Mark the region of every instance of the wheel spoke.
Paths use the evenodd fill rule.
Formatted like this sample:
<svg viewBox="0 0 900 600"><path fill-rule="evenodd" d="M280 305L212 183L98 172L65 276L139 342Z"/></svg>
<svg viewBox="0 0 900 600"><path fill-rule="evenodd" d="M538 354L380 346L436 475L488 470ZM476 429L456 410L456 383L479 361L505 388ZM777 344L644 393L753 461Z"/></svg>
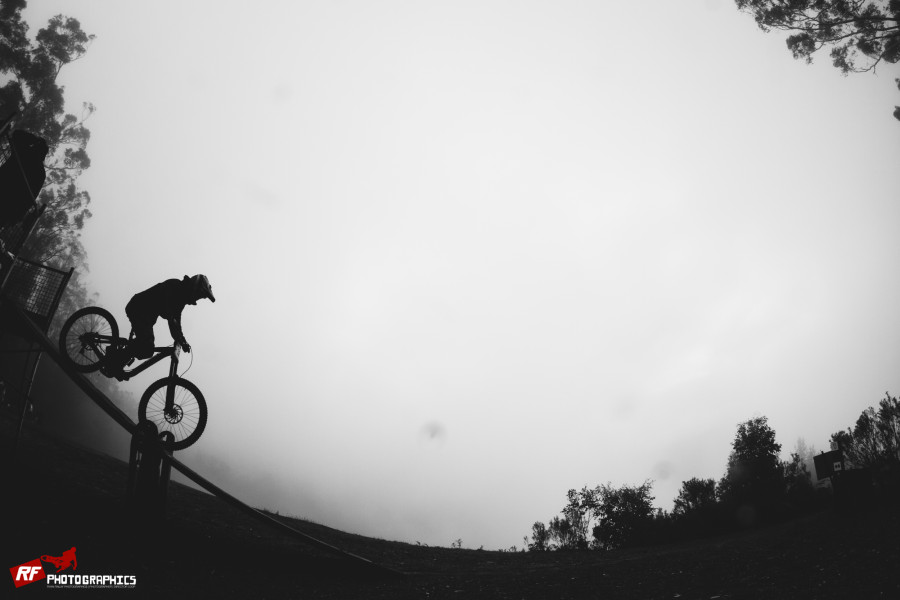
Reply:
<svg viewBox="0 0 900 600"><path fill-rule="evenodd" d="M146 392L141 404L139 416L155 423L160 433L168 431L174 436L173 444L177 450L186 447L192 443L201 435L206 423L205 404L196 391L181 381L172 382L166 378L157 382ZM166 399L171 386L175 386L171 391L173 400L170 411L166 409Z"/></svg>
<svg viewBox="0 0 900 600"><path fill-rule="evenodd" d="M108 339L117 337L117 328L114 320L108 312L100 308L92 307L77 312L64 324L60 339L60 349L67 358L81 371L89 372L98 369L102 363L107 342L99 342L101 338Z"/></svg>

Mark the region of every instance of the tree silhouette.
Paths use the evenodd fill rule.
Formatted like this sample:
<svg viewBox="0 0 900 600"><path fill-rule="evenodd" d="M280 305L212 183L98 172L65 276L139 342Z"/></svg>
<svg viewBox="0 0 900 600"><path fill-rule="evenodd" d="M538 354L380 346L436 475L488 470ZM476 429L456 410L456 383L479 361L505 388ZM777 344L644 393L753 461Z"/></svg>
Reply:
<svg viewBox="0 0 900 600"><path fill-rule="evenodd" d="M633 540L634 536L652 523L654 512L652 504L654 498L651 494L652 482L648 480L638 486L624 486L615 489L610 483L597 488L597 511L600 523L593 529L594 546L599 549L608 550L623 547Z"/></svg>
<svg viewBox="0 0 900 600"><path fill-rule="evenodd" d="M809 475L811 483L815 483L817 480L814 474L814 465L815 447L807 445L806 441L802 438L798 438L794 451L805 466L805 470Z"/></svg>
<svg viewBox="0 0 900 600"><path fill-rule="evenodd" d="M900 0L735 0L738 8L753 15L758 25L765 31L777 29L789 32L787 44L794 57L810 63L815 53L827 46L831 48L830 54L833 63L842 73L874 71L881 62L896 63L900 60ZM900 120L900 107L896 107L894 115Z"/></svg>
<svg viewBox="0 0 900 600"><path fill-rule="evenodd" d="M567 494L567 503L563 509L561 517L555 517L550 521L547 533L548 537L554 540L558 549L574 550L579 549L585 549L589 547L588 535L592 523L596 516L597 504L597 490L585 487L580 491L571 488ZM537 541L537 530L533 528L533 538Z"/></svg>
<svg viewBox="0 0 900 600"><path fill-rule="evenodd" d="M546 551L550 549L550 533L544 523L540 522L534 522L532 529L532 544L527 544L529 551Z"/></svg>
<svg viewBox="0 0 900 600"><path fill-rule="evenodd" d="M792 452L790 461L784 462L784 477L786 498L791 506L796 510L807 510L812 504L815 498L815 489L807 463L803 455L798 452Z"/></svg>
<svg viewBox="0 0 900 600"><path fill-rule="evenodd" d="M716 502L716 485L714 479L703 479L693 478L682 483L682 487L674 502L673 514L676 516L683 516L700 512L712 508Z"/></svg>
<svg viewBox="0 0 900 600"><path fill-rule="evenodd" d="M577 537L574 532L573 526L567 517L562 517L556 516L551 519L547 530L550 539L555 542L552 547L555 549L570 550L578 548Z"/></svg>
<svg viewBox="0 0 900 600"><path fill-rule="evenodd" d="M94 36L85 33L76 19L59 15L51 18L47 25L31 40L21 14L26 5L25 0L0 0L0 97L0 108L4 117L17 110L16 127L37 134L45 139L49 147L46 181L39 199L48 206L24 250L31 258L57 266L84 265L85 255L79 236L85 222L91 215L88 209L89 194L77 186L77 178L91 164L85 148L91 135L84 123L94 110L93 104L84 103L80 115L66 114L63 89L56 79L64 66L82 57Z"/></svg>
<svg viewBox="0 0 900 600"><path fill-rule="evenodd" d="M718 496L721 501L740 512L740 518L748 524L770 511L778 504L784 490L782 466L779 457L781 446L775 440L775 432L768 424L767 417L757 417L739 425L728 461L727 470L718 487Z"/></svg>
<svg viewBox="0 0 900 600"><path fill-rule="evenodd" d="M871 406L863 411L852 429L833 434L831 440L832 448L841 449L848 461L855 467L877 467L900 468L900 400L887 394L879 403L877 411Z"/></svg>

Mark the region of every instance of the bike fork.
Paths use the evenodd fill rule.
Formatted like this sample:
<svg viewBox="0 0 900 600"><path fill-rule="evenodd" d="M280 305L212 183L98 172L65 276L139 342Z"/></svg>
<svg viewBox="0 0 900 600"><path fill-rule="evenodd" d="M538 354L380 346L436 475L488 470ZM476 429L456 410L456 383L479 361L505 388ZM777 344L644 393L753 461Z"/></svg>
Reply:
<svg viewBox="0 0 900 600"><path fill-rule="evenodd" d="M174 409L175 394L178 363L180 352L180 348L176 346L171 358L170 369L166 391L165 414L170 415Z"/></svg>

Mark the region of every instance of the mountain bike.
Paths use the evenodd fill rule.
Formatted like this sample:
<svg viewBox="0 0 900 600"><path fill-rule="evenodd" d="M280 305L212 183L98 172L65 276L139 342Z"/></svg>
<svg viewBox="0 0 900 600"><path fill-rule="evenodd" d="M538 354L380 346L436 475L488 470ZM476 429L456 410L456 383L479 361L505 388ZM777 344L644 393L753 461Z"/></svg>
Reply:
<svg viewBox="0 0 900 600"><path fill-rule="evenodd" d="M142 395L138 408L139 423L145 420L153 422L161 434L166 431L172 432L172 437L164 435L164 447L171 451L185 449L197 441L204 431L207 421L207 407L204 397L196 385L178 375L177 371L181 349L178 345L155 347L153 356L139 362L132 369L123 369L119 374L109 371L107 357L111 351L123 351L130 340L120 337L116 320L110 312L100 307L87 307L77 311L70 316L61 329L59 343L61 353L76 370L85 373L99 371L106 376L127 380L166 358L170 359L169 375L151 384ZM125 367L131 366L137 359L132 359ZM133 330L128 339L134 337Z"/></svg>

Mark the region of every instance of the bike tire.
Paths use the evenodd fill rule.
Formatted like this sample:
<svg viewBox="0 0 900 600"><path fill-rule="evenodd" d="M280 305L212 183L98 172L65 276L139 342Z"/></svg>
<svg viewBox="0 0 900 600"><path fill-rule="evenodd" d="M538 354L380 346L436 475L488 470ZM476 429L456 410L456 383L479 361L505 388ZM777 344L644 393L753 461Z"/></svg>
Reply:
<svg viewBox="0 0 900 600"><path fill-rule="evenodd" d="M201 437L207 422L207 408L205 400L199 389L192 382L176 376L163 378L151 384L143 394L138 407L139 422L149 420L155 424L160 434L165 431L170 431L174 437L173 442L163 444L168 451L182 450L194 444ZM166 393L170 381L175 387L174 396L175 413L167 415L165 411Z"/></svg>
<svg viewBox="0 0 900 600"><path fill-rule="evenodd" d="M110 312L100 307L85 307L72 314L64 324L60 332L59 345L60 352L74 368L81 372L94 372L101 368L105 359L106 348L101 349L102 354L97 354L85 341L85 336L96 334L118 339L118 328L116 320Z"/></svg>

